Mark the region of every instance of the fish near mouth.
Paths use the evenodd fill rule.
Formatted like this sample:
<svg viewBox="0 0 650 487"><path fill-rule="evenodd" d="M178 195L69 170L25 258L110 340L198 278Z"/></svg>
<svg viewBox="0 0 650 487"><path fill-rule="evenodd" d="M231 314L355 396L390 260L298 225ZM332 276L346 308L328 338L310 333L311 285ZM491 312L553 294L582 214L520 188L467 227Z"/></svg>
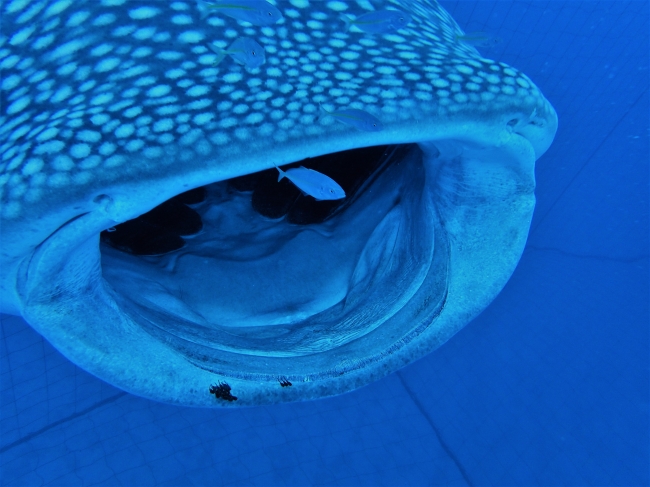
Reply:
<svg viewBox="0 0 650 487"><path fill-rule="evenodd" d="M178 318L193 321L170 330L168 326L146 328L154 335L181 338L174 346L189 352L188 360L223 376L273 379L281 375L296 381L332 374L319 369L308 374L309 364L282 364L275 370L265 363L253 374L250 367L253 356L276 357L294 357L329 351L368 333L390 317L420 285L433 256L433 232L429 225L408 224L433 219L417 215L423 191L423 172L416 147L379 147L328 155L329 160L338 157L338 164L330 164L330 175L347 168L348 172L359 171L342 181L348 190L348 198L335 204L317 201L277 182L274 169L268 174L256 174L206 186L206 200L192 206L204 225L198 234L185 238L184 246L173 253L145 258L115 252L103 247L102 264L104 278L137 308L137 313L148 316L155 310L171 310ZM217 365L219 355L227 351L248 355L249 365L247 372ZM370 287L383 287L388 306L373 305L375 309L362 311L365 294ZM119 225L114 232L103 233L103 240L118 249L126 249L116 237L121 232ZM202 347L196 343L196 335L213 335L213 343ZM423 270L415 273L401 261L414 260ZM401 282L402 286L391 299L390 282ZM328 164L314 159L301 164L318 167ZM247 185L253 190L241 192L233 189ZM151 244L138 242L141 249L151 249ZM192 329L186 337L176 328ZM213 356L212 360L199 361L201 356ZM358 167L349 166L356 158Z"/></svg>
<svg viewBox="0 0 650 487"><path fill-rule="evenodd" d="M259 211L265 198L278 196L277 172L214 182L204 180L206 198L201 202L187 203L200 217L203 227L197 235L184 237L183 247L165 255L135 256L99 242L100 232L152 209L137 190L121 202L107 192L95 197L96 209L71 220L46 240L23 266L19 285L25 318L71 360L105 380L125 390L160 401L196 406L256 405L322 397L346 392L372 382L439 347L494 299L511 274L523 249L534 204L533 168L536 154L528 140L514 133L497 145L491 143L499 137L465 125L437 140L367 149L375 154L372 168L340 207L314 221L305 221L305 206L326 204L301 195L304 205L295 204L283 215L271 213L282 204L267 205L268 216ZM250 190L250 179L271 178L273 186ZM182 188L177 179L163 183Z"/></svg>
<svg viewBox="0 0 650 487"><path fill-rule="evenodd" d="M111 232L102 232L102 276L116 293L115 302L133 322L196 368L214 374L214 380L230 384L242 401L248 398L234 382L269 384L274 393L280 377L296 385L294 390L281 390L280 400L291 399L301 384L324 383L375 364L416 337L442 308L446 299L448 248L445 233L425 190L422 154L416 145L374 147L330 155L299 163L326 171L344 185L349 197L339 202L319 202L277 181L275 169L212 184L176 198L184 198L203 224L196 235L185 236L180 248L163 255L138 256L134 253L159 253L152 245L178 242L182 237L151 241L131 240L119 225ZM407 312L413 314L426 288L431 305L409 330L394 316ZM402 334L402 343L396 347L394 337ZM150 231L151 220L140 223ZM176 225L167 219L163 228Z"/></svg>
<svg viewBox="0 0 650 487"><path fill-rule="evenodd" d="M523 250L534 205L534 161L549 147L558 124L554 110L530 80L512 67L486 59L459 37L461 29L435 1L374 2L375 14L349 1L349 28L340 25L340 2L296 2L275 7L261 0L251 9L221 4L213 15L178 2L61 2L54 8L33 9L25 2L12 2L4 14L15 29L5 44L7 77L0 92L7 108L1 130L0 194L3 240L0 255L0 303L5 311L18 313L74 363L119 388L156 400L193 406L255 405L316 398L353 390L396 370L438 347L487 306L507 281ZM379 145L406 144L406 151L364 180L342 205L314 220L315 207L300 203L280 212L284 181L269 181L270 190L247 193L228 180L270 169L304 159ZM150 257L134 256L99 242L103 231L138 218L143 220L146 252L136 251L134 240L116 246ZM160 224L169 214L154 208L161 204L178 211L190 230ZM205 201L186 201L187 191L206 186ZM104 236L112 241L122 230Z"/></svg>

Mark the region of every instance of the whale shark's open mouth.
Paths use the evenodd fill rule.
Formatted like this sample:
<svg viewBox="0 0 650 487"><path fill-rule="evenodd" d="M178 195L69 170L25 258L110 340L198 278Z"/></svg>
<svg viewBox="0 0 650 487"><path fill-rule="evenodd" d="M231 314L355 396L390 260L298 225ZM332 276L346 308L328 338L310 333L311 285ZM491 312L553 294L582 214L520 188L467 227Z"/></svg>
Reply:
<svg viewBox="0 0 650 487"><path fill-rule="evenodd" d="M535 156L529 141L513 132L509 142L499 147L480 144L481 136L366 148L300 162L325 171L331 161L330 175L351 157L356 161L342 181L349 195L343 202L318 202L289 186L288 192L278 189L274 171L213 182L175 197L152 211L148 191L135 191L119 205L108 192L95 197L96 209L76 216L49 237L21 267L19 288L26 316L34 323L45 323L49 338L67 355L104 378L128 390L159 399L193 405L256 404L317 397L343 392L378 378L440 345L481 310L503 286L522 252L534 204L532 169ZM116 205L141 216L135 220L113 219ZM163 188L173 184L165 180L157 182ZM179 239L180 249L167 248Z"/></svg>
<svg viewBox="0 0 650 487"><path fill-rule="evenodd" d="M421 151L415 146L393 146L352 152L352 158L339 155L339 167L348 165L345 185L350 202L334 205L298 195L293 190L287 195L275 188L274 201L259 203L270 189L268 178L260 177L252 192L237 192L230 183L220 182L207 186L205 201L192 205L203 223L201 232L187 239L182 249L160 256L141 258L103 246L102 253L103 276L119 296L119 307L152 335L170 345L191 363L227 378L246 378L273 382L282 377L293 382L340 376L344 370L366 366L409 342L423 330L441 310L446 300L449 243L427 190ZM128 250L154 253L153 244L142 243L140 230L132 225L128 232L140 238L134 241L125 231L121 240L114 237L120 230L105 234L105 240L120 248L120 241L135 242ZM422 306L423 291L431 302L425 319L415 320L405 327L403 321L390 319ZM159 227L172 228L177 222L159 217ZM284 210L287 216L271 220L258 212L276 215ZM150 221L140 222L151 232ZM174 238L158 240L162 246ZM269 183L278 186L273 174ZM323 223L307 223L325 218ZM290 223L301 218L302 224ZM328 164L320 158L320 166Z"/></svg>
<svg viewBox="0 0 650 487"><path fill-rule="evenodd" d="M534 163L549 147L558 125L555 111L531 80L511 66L482 57L452 19L434 0L312 1L234 0L229 2L128 0L58 1L12 0L2 7L0 111L0 305L4 312L19 314L74 363L120 388L152 399L193 406L254 405L315 398L350 391L402 367L441 345L489 304L509 278L523 250L534 206ZM316 202L327 187L338 200Z"/></svg>

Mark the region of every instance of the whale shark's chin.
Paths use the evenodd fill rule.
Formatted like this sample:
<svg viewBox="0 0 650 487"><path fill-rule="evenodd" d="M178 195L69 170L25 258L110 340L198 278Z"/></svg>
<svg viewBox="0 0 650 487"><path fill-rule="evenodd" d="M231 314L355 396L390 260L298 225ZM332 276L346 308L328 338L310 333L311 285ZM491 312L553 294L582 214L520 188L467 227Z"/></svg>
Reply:
<svg viewBox="0 0 650 487"><path fill-rule="evenodd" d="M194 406L254 405L315 398L342 393L364 385L394 371L441 345L477 314L496 296L511 274L523 250L534 205L534 178L535 144L503 125L501 134L480 134L477 127L463 127L455 137L387 147L378 169L343 209L321 223L296 225L284 219L268 219L252 209L250 193L233 191L225 178L216 182L209 171L181 178L151 180L138 186L114 187L93 199L94 207L69 220L43 242L19 267L17 285L22 315L74 363L122 389L156 400ZM206 187L206 200L192 207L201 217L204 228L178 251L156 256L136 256L100 243L100 232L131 217L147 212L164 198L199 184Z"/></svg>

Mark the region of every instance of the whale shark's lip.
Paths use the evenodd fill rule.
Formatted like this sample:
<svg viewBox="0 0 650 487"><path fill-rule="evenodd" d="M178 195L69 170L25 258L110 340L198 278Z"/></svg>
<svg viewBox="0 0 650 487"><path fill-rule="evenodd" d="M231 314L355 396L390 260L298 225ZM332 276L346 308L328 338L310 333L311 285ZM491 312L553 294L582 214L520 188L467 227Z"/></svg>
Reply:
<svg viewBox="0 0 650 487"><path fill-rule="evenodd" d="M482 310L503 287L522 253L534 205L534 162L548 149L557 128L557 115L532 82L515 69L480 57L474 49L455 40L460 29L434 1L385 2L408 11L414 24L378 38L336 30L341 2L329 2L320 10L308 2L294 2L279 26L259 28L217 17L208 18L208 26L235 36L255 37L267 49L264 69L248 71L232 62L210 67L201 21L187 2L157 3L104 0L97 2L60 2L28 8L28 2L12 1L3 14L16 26L10 37L0 39L6 76L0 92L6 111L1 115L0 142L4 152L0 175L2 250L0 257L0 303L4 312L18 313L73 362L118 387L152 399L194 406L253 405L321 397L352 390L391 372L438 347ZM197 260L206 247L189 245L175 260L128 259L98 245L101 231L138 216L179 193L273 167L324 154L382 144L410 144L408 152L360 195L357 201L330 222L291 234L283 224L255 227L288 247L301 238L310 243L295 246L292 253L252 253L253 238L242 240L249 267L240 273L221 256L210 253L202 267ZM315 116L321 102L337 109L362 109L381 121L382 131L366 132ZM206 286L195 285L188 294L188 279L208 270L227 272L229 285L214 285L227 295L210 307ZM278 272L279 299L272 300L272 278L256 278L255 271L268 270L268 256L289 262L286 277L303 272L300 284L286 285ZM337 256L337 265L300 266L313 247ZM323 290L310 290L305 277L322 277ZM263 281L266 290L245 296L241 290ZM236 201L214 207L236 208ZM152 272L157 264L168 270Z"/></svg>

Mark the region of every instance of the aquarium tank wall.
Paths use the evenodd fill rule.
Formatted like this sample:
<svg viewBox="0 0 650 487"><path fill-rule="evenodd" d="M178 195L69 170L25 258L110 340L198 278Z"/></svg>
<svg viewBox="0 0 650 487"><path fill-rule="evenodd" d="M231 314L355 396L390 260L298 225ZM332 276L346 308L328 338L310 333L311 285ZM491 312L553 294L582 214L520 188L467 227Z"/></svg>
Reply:
<svg viewBox="0 0 650 487"><path fill-rule="evenodd" d="M0 300L2 330L0 483L9 485L648 485L649 391L648 58L648 2L493 2L414 0L175 0L4 0L0 5Z"/></svg>

